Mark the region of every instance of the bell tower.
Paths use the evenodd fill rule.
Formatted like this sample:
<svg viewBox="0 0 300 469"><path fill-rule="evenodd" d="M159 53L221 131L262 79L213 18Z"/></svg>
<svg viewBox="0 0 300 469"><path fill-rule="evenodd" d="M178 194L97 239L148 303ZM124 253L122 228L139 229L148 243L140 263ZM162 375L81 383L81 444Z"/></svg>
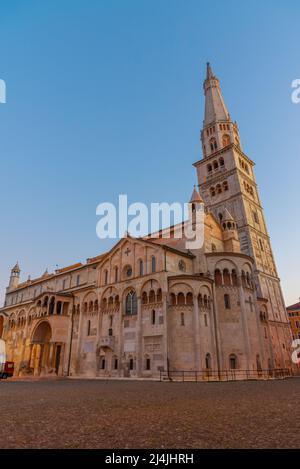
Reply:
<svg viewBox="0 0 300 469"><path fill-rule="evenodd" d="M20 277L20 268L18 262L17 262L15 266L11 269L10 281L9 282L8 290L12 290L16 288L18 285Z"/></svg>
<svg viewBox="0 0 300 469"><path fill-rule="evenodd" d="M267 299L269 319L275 327L272 335L278 338L283 348L289 341L288 322L282 293L269 237L254 172L254 162L243 152L237 123L232 120L223 98L218 78L215 76L209 63L207 67L206 78L204 82L205 108L203 127L201 131L201 137L203 158L194 164L197 171L199 190L207 208L222 222L230 213L235 220L242 253L255 258L255 272L253 273L257 297Z"/></svg>

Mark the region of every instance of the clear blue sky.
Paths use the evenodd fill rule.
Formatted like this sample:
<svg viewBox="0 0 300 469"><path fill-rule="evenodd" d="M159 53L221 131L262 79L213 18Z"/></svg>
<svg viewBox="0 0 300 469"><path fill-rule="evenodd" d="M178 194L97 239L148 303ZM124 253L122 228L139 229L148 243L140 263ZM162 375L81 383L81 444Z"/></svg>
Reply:
<svg viewBox="0 0 300 469"><path fill-rule="evenodd" d="M291 81L300 77L300 4L298 0L280 1L271 0L244 2L234 0L207 2L196 0L26 0L1 1L0 22L0 77L7 83L7 104L0 105L1 179L0 283L2 296L9 277L10 268L18 259L22 269L22 278L39 276L45 270L84 260L110 247L111 243L100 241L95 234L97 203L116 200L119 193L127 193L130 201L186 201L196 180L193 163L201 157L199 137L204 105L202 86L206 61L210 60L221 82L224 96L232 117L238 121L244 150L256 163L256 174L287 304L297 302L300 295L299 274L300 259L299 238L300 219L299 200L300 142L299 137L300 106L291 102Z"/></svg>

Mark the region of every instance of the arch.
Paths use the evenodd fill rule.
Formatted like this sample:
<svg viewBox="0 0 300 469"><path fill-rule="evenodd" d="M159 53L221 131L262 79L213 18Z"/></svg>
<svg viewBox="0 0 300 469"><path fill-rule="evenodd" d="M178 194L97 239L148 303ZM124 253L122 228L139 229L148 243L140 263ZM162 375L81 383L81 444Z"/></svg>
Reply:
<svg viewBox="0 0 300 469"><path fill-rule="evenodd" d="M217 194L221 194L222 192L222 188L220 184L217 184L216 186L216 190Z"/></svg>
<svg viewBox="0 0 300 469"><path fill-rule="evenodd" d="M50 342L52 335L52 330L50 325L48 321L42 320L44 321L39 322L32 334L32 337L31 342L34 343L46 343Z"/></svg>
<svg viewBox="0 0 300 469"><path fill-rule="evenodd" d="M222 156L219 160L219 164L222 168L225 164L224 159Z"/></svg>
<svg viewBox="0 0 300 469"><path fill-rule="evenodd" d="M175 293L171 293L170 296L170 304L173 306L177 305L176 304L176 297Z"/></svg>
<svg viewBox="0 0 300 469"><path fill-rule="evenodd" d="M215 282L216 286L218 286L222 285L222 275L220 270L218 269L216 269L214 274Z"/></svg>
<svg viewBox="0 0 300 469"><path fill-rule="evenodd" d="M152 290L150 290L149 295L149 303L154 303L156 301L156 297L155 292L152 288Z"/></svg>
<svg viewBox="0 0 300 469"><path fill-rule="evenodd" d="M156 258L153 254L151 257L151 272L154 273L156 272Z"/></svg>
<svg viewBox="0 0 300 469"><path fill-rule="evenodd" d="M54 314L55 304L55 298L53 295L50 300L49 307L49 315L53 315Z"/></svg>
<svg viewBox="0 0 300 469"><path fill-rule="evenodd" d="M193 294L190 292L188 292L186 296L186 304L189 305L193 305Z"/></svg>
<svg viewBox="0 0 300 469"><path fill-rule="evenodd" d="M179 292L177 296L177 304L180 305L184 305L185 303L185 298L184 293L180 292Z"/></svg>
<svg viewBox="0 0 300 469"><path fill-rule="evenodd" d="M148 302L148 296L146 291L145 290L142 294L142 304L147 304Z"/></svg>
<svg viewBox="0 0 300 469"><path fill-rule="evenodd" d="M215 138L213 136L209 141L211 151L214 152L216 149L217 151L217 142Z"/></svg>
<svg viewBox="0 0 300 469"><path fill-rule="evenodd" d="M223 272L223 277L224 285L227 286L231 286L231 279L229 270L226 267Z"/></svg>
<svg viewBox="0 0 300 469"><path fill-rule="evenodd" d="M138 260L139 272L139 276L143 276L144 274L144 264L142 259L140 259Z"/></svg>
<svg viewBox="0 0 300 469"><path fill-rule="evenodd" d="M213 187L210 188L210 193L211 197L214 197L216 194L215 188Z"/></svg>
<svg viewBox="0 0 300 469"><path fill-rule="evenodd" d="M137 313L137 298L136 293L134 290L130 290L127 294L125 298L125 314L130 315L136 315Z"/></svg>

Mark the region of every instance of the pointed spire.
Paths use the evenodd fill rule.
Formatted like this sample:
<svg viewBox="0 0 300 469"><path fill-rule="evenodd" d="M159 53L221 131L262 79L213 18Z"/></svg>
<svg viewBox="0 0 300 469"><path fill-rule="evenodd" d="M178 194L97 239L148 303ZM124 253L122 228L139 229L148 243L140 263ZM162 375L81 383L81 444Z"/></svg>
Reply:
<svg viewBox="0 0 300 469"><path fill-rule="evenodd" d="M207 72L206 79L208 80L214 77L211 66L209 62L207 62Z"/></svg>
<svg viewBox="0 0 300 469"><path fill-rule="evenodd" d="M17 261L16 265L12 268L12 272L18 273L16 272L20 273L20 269L18 261Z"/></svg>
<svg viewBox="0 0 300 469"><path fill-rule="evenodd" d="M206 78L204 82L205 108L204 127L216 122L220 121L222 122L230 120L230 116L227 109L221 92L220 85L218 78L214 75L210 63L207 63L207 71Z"/></svg>
<svg viewBox="0 0 300 469"><path fill-rule="evenodd" d="M196 188L196 185L194 185L194 189L189 203L199 203L203 204L204 202Z"/></svg>

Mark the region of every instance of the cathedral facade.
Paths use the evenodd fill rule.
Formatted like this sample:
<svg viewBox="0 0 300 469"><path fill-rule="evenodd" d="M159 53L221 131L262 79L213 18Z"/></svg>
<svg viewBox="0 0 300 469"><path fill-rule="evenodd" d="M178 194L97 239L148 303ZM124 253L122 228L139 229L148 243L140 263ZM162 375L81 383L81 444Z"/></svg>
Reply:
<svg viewBox="0 0 300 469"><path fill-rule="evenodd" d="M14 361L16 376L32 376L124 377L157 378L161 372L185 371L202 373L245 370L259 373L263 370L291 369L291 335L282 293L253 171L254 163L243 153L237 124L231 120L222 96L219 82L208 63L205 83L205 116L201 134L203 158L194 164L198 174L199 192L195 187L190 202L192 214L204 208L204 243L200 249L186 249L186 238L174 235L183 225L173 226L167 239L162 231L155 237L134 238L129 235L121 240L108 252L90 259L84 264L76 264L20 283L20 269L18 264L12 269L4 306L0 310L0 336L6 341L7 360Z"/></svg>

